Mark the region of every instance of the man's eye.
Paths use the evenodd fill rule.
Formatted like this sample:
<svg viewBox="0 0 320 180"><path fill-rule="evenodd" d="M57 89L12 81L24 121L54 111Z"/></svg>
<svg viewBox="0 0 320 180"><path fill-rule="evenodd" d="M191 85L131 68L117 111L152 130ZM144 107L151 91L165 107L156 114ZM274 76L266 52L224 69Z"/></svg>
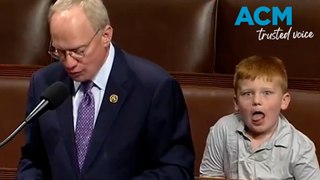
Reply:
<svg viewBox="0 0 320 180"><path fill-rule="evenodd" d="M76 54L81 54L79 55L83 54L85 49L84 48L80 48L72 51Z"/></svg>
<svg viewBox="0 0 320 180"><path fill-rule="evenodd" d="M59 49L55 49L55 52L59 53L57 54L62 54L62 55L66 52L63 50Z"/></svg>

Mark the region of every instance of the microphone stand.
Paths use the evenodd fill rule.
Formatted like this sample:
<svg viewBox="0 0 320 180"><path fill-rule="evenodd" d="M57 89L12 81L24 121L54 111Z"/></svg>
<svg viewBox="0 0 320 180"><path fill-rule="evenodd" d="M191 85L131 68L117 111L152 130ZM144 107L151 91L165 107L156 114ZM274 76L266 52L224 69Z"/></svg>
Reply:
<svg viewBox="0 0 320 180"><path fill-rule="evenodd" d="M41 113L40 111L44 112L45 107L49 104L49 101L45 100L42 100L27 117L11 134L5 139L1 142L0 143L0 148L6 144L22 130L28 122L32 119L37 115L40 115Z"/></svg>
<svg viewBox="0 0 320 180"><path fill-rule="evenodd" d="M0 143L0 148L9 142L12 138L16 136L18 132L20 132L23 127L27 124L27 121L23 121L15 130L14 132L13 132L5 139Z"/></svg>

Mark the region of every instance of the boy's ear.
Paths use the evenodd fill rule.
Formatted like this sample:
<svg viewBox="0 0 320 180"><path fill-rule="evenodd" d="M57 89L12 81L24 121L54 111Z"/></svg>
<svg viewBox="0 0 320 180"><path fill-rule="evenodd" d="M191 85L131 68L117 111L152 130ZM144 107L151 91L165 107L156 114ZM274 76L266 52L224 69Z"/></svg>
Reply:
<svg viewBox="0 0 320 180"><path fill-rule="evenodd" d="M238 101L236 95L234 95L233 100L234 105L234 109L237 113L239 110Z"/></svg>
<svg viewBox="0 0 320 180"><path fill-rule="evenodd" d="M281 110L286 110L288 108L291 98L290 94L288 92L284 94L282 98L281 106Z"/></svg>

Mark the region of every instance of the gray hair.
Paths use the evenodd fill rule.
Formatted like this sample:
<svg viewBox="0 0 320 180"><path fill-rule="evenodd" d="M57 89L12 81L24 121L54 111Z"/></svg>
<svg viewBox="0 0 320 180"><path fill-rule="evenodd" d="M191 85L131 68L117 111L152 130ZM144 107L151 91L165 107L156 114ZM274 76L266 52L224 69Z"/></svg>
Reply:
<svg viewBox="0 0 320 180"><path fill-rule="evenodd" d="M50 7L48 17L49 24L54 13L59 12L60 12L71 9L73 6L77 6L78 5L83 9L85 14L89 20L94 30L103 29L106 25L110 25L110 22L107 10L105 6L102 1L103 0L58 0Z"/></svg>

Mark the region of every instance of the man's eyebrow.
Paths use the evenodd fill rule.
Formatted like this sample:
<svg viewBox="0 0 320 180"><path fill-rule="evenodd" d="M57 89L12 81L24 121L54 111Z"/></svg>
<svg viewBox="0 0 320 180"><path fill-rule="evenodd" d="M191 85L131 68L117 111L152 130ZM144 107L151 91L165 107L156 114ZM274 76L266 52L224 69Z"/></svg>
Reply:
<svg viewBox="0 0 320 180"><path fill-rule="evenodd" d="M79 48L84 48L87 46L85 45L81 45L75 48L63 49L55 47L53 43L52 45L53 47L58 50L69 51L75 51L81 49Z"/></svg>

